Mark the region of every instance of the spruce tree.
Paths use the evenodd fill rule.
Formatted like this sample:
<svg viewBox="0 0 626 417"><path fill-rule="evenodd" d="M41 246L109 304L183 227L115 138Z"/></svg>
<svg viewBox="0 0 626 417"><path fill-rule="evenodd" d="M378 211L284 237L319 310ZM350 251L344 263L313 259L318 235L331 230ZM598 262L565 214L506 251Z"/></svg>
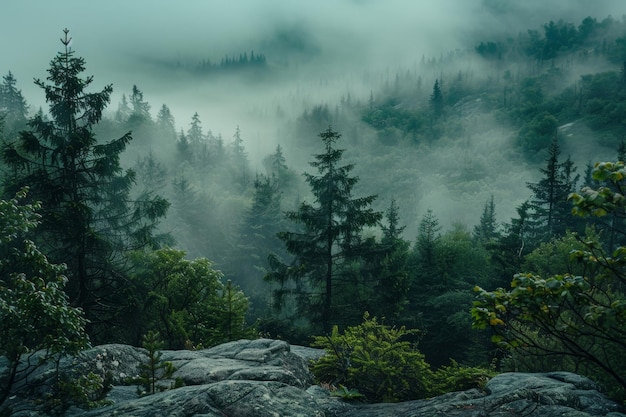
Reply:
<svg viewBox="0 0 626 417"><path fill-rule="evenodd" d="M374 256L368 256L366 260L376 262L376 266L373 271L374 282L372 286L374 291L370 308L368 310L371 314L391 320L398 318L408 302L408 295L409 279L408 266L410 250L410 243L401 236L406 227L400 226L399 209L394 199L385 213L386 224L381 225L383 235Z"/></svg>
<svg viewBox="0 0 626 417"><path fill-rule="evenodd" d="M443 96L441 88L441 84L437 78L433 87L433 91L430 97L429 102L433 119L438 120L443 114L443 107L444 103L443 100Z"/></svg>
<svg viewBox="0 0 626 417"><path fill-rule="evenodd" d="M314 155L315 160L309 164L317 170L317 175L305 173L304 177L312 192L313 202L304 201L297 211L286 212L286 217L295 224L297 230L280 232L278 236L285 244L286 250L295 258L288 265L274 256L270 257L271 271L266 275L266 279L279 283L282 287L276 292L278 304L285 306L284 297L288 294L296 294L297 312L326 333L330 332L332 323L341 318L340 308L334 302L334 292L354 291L356 283L346 279L344 272L366 255L361 234L364 228L378 224L382 217L381 213L375 211L370 207L376 197L372 195L359 198L353 198L352 191L359 178L350 175L355 165L341 165L344 150L336 148L336 142L342 137L330 128L319 134L324 146L324 153Z"/></svg>
<svg viewBox="0 0 626 417"><path fill-rule="evenodd" d="M134 148L142 146L154 146L155 138L155 124L152 119L150 112L151 107L149 103L144 100L143 92L135 85L133 85L129 101L130 111L125 128L132 131Z"/></svg>
<svg viewBox="0 0 626 417"><path fill-rule="evenodd" d="M136 85L133 85L132 90L130 97L130 103L132 110L131 116L130 117L135 119L139 123L151 120L151 116L150 111L151 107L148 102L144 100L143 93Z"/></svg>
<svg viewBox="0 0 626 417"><path fill-rule="evenodd" d="M232 257L233 275L237 277L239 283L247 294L258 296L265 292L261 285L260 279L268 268L267 255L271 253L285 255L282 242L277 238L277 233L284 229L284 218L281 211L281 194L274 178L258 175L254 182L254 191L252 205L244 214L240 227L236 246Z"/></svg>
<svg viewBox="0 0 626 417"><path fill-rule="evenodd" d="M244 191L247 187L250 175L249 170L249 162L247 153L243 144L243 140L241 136L241 132L239 126L237 126L231 145L231 149L230 157L233 182L241 187L241 191Z"/></svg>
<svg viewBox="0 0 626 417"><path fill-rule="evenodd" d="M62 40L63 49L51 60L47 82L36 80L36 84L44 90L49 107L50 118L45 117L41 111L29 123L30 130L22 131L18 139L5 145L1 155L9 169L4 181L6 191L12 193L26 185L30 186L30 199L42 202L42 224L33 239L49 256L52 262L66 264L69 282L66 289L73 305L82 307L89 322L88 330L96 343L111 335L112 327L122 321L125 285L124 259L126 251L159 245L154 233L159 219L165 215L169 203L158 196L141 196L131 202L130 193L136 177L133 171L124 171L120 165L120 156L132 138L130 133L108 142L99 141L94 134L94 128L101 119L104 108L109 103L112 87L108 85L100 92L86 92L94 77L80 78L85 66L84 58L76 57L70 47L69 31L65 28Z"/></svg>
<svg viewBox="0 0 626 417"><path fill-rule="evenodd" d="M197 112L192 116L192 120L189 128L187 132L187 139L193 148L197 148L204 140L204 137L202 129L201 121Z"/></svg>
<svg viewBox="0 0 626 417"><path fill-rule="evenodd" d="M568 228L576 227L575 222L570 213L571 209L567 199L570 193L574 192L579 176L575 173L576 169L569 158L564 162L559 162L560 149L557 136L555 135L549 148L545 168L539 169L544 176L536 183L527 183L528 188L534 193L530 201L533 211L534 231L537 238L545 240L555 236L562 236Z"/></svg>
<svg viewBox="0 0 626 417"><path fill-rule="evenodd" d="M295 180L286 163L286 158L284 157L283 150L279 143L276 148L274 153L267 156L262 161L268 176L273 178L276 181L279 188L284 191L292 186Z"/></svg>
<svg viewBox="0 0 626 417"><path fill-rule="evenodd" d="M492 243L498 238L497 224L495 214L495 207L494 196L492 195L489 201L485 203L484 209L480 219L479 224L474 227L473 236L475 240L485 246L490 243Z"/></svg>
<svg viewBox="0 0 626 417"><path fill-rule="evenodd" d="M169 108L166 104L163 104L159 111L157 115L156 126L161 137L168 139L173 143L175 142L177 136L175 126L175 120Z"/></svg>
<svg viewBox="0 0 626 417"><path fill-rule="evenodd" d="M16 86L17 81L10 70L7 75L3 77L3 81L0 85L0 117L4 122L6 136L9 137L26 126L28 107L20 89L19 91Z"/></svg>
<svg viewBox="0 0 626 417"><path fill-rule="evenodd" d="M139 384L137 391L138 395L150 395L168 389L168 386L157 384L162 380L170 379L176 370L171 362L162 360L162 350L164 346L164 342L160 338L159 332L153 331L149 331L143 336L142 347L146 350L147 360L138 365L140 373L136 380Z"/></svg>
<svg viewBox="0 0 626 417"><path fill-rule="evenodd" d="M114 116L114 120L119 123L126 123L131 115L131 109L127 99L126 94L123 94L120 102L118 103L118 107L116 111Z"/></svg>
<svg viewBox="0 0 626 417"><path fill-rule="evenodd" d="M437 240L440 238L441 227L437 218L432 209L428 209L420 222L418 229L418 234L414 249L421 262L426 268L434 265L435 259L434 260Z"/></svg>

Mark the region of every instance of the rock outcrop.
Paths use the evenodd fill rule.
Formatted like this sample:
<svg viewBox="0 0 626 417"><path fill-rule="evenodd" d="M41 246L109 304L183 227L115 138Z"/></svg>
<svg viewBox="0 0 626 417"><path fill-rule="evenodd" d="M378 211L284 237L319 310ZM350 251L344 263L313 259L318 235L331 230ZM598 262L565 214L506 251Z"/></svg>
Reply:
<svg viewBox="0 0 626 417"><path fill-rule="evenodd" d="M133 416L138 417L168 416L195 417L234 416L238 417L293 416L345 417L422 416L494 417L498 416L589 417L593 416L624 417L619 406L602 395L592 381L574 374L562 372L535 374L508 373L499 375L488 382L484 391L474 390L452 393L430 399L391 404L360 404L344 402L314 384L306 362L323 354L320 350L290 345L283 341L259 339L238 341L199 351L163 351L162 360L172 362L176 369L172 378L183 382L185 386L139 397L135 385L126 385L129 377L139 374L139 364L146 361L146 350L122 345L99 346L84 353L80 364L68 362L63 366L94 366L98 371L107 366L113 375L113 388L108 395L109 405L93 410L70 408L65 415L73 417ZM16 397L11 400L15 416L38 416L28 399ZM44 378L47 372L41 372L39 378ZM174 381L163 381L167 385Z"/></svg>

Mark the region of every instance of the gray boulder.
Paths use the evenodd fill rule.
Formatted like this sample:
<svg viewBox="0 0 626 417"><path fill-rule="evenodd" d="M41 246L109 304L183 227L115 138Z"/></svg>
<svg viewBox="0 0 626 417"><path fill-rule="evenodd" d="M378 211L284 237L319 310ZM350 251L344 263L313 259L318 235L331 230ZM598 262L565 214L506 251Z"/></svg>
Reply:
<svg viewBox="0 0 626 417"><path fill-rule="evenodd" d="M533 373L503 373L491 379L487 384L484 392L475 389L447 394L427 400L419 400L396 404L375 404L358 406L342 415L342 417L381 417L386 416L410 417L425 416L478 417L525 416L550 417L590 417L595 416L618 417L626 417L617 404L598 392L596 385L590 379L574 374L565 372Z"/></svg>
<svg viewBox="0 0 626 417"><path fill-rule="evenodd" d="M139 374L139 364L147 360L146 350L123 345L104 345L84 352L78 360L64 360L62 366L85 371L112 371L114 387L107 395L109 405L93 410L70 408L65 415L72 417L132 416L136 417L169 416L189 417L218 416L256 417L307 416L332 417L435 416L486 417L526 415L552 417L560 416L587 417L593 416L624 417L619 406L600 393L594 383L588 379L571 373L559 372L536 374L509 373L498 375L488 382L484 391L474 390L451 393L430 399L391 404L362 404L345 402L331 395L328 390L315 385L308 369L308 361L324 355L321 350L289 345L283 341L260 339L238 341L199 351L163 351L162 360L170 361L177 368L172 378L185 382L183 387L165 390L152 395L137 396L137 387L128 383L130 377ZM42 416L33 411L36 407L29 399L16 396L13 400L14 416ZM38 376L42 380L50 376L50 370L42 369ZM162 381L165 387L172 385L172 381Z"/></svg>

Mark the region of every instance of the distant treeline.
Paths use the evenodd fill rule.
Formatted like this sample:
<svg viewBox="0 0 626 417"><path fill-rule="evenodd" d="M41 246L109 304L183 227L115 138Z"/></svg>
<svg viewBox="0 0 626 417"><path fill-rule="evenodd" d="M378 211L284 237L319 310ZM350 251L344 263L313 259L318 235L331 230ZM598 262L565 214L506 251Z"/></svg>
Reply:
<svg viewBox="0 0 626 417"><path fill-rule="evenodd" d="M266 68L266 58L264 54L255 54L253 50L249 53L245 52L241 53L237 57L236 55L223 57L219 63L215 63L208 59L204 59L196 66L195 71L199 73L206 73L217 72L226 70L228 71L241 69L260 68Z"/></svg>
<svg viewBox="0 0 626 417"><path fill-rule="evenodd" d="M603 55L611 62L621 64L626 51L626 23L625 19L617 20L610 16L600 21L591 17L585 17L578 26L571 23L560 20L556 22L552 21L543 25L543 33L538 30L530 29L526 32L518 34L517 38L511 36L495 41L482 42L475 47L477 53L485 58L502 60L505 56L526 56L542 61L554 59L565 54L575 53L588 56Z"/></svg>

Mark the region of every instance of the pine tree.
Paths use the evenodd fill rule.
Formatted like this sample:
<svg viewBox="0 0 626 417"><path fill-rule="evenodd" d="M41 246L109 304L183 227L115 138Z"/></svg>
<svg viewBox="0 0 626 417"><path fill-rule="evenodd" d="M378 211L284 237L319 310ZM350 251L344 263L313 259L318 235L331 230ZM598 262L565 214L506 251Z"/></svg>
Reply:
<svg viewBox="0 0 626 417"><path fill-rule="evenodd" d="M435 245L440 236L439 233L441 229L438 218L437 218L432 209L428 209L420 222L418 230L418 234L415 246L415 250L419 253L420 258L425 262L431 265L434 261Z"/></svg>
<svg viewBox="0 0 626 417"><path fill-rule="evenodd" d="M364 255L361 233L365 227L377 225L382 217L381 213L375 211L370 207L376 197L372 195L359 198L352 197L352 190L358 182L358 177L349 176L355 165L341 165L344 150L334 147L341 135L330 128L318 135L324 143L324 153L314 155L315 160L309 164L318 171L318 175L307 173L303 174L313 195L313 203L303 202L297 211L286 212L286 217L299 228L295 231L285 231L278 234L279 238L285 243L286 250L294 257L293 263L285 264L275 256L270 257L271 271L266 275L266 279L279 283L282 287L277 292L279 305L285 306L284 296L290 292L296 295L298 312L327 333L331 331L331 322L339 320L341 313L334 303L333 293L344 291L355 291L354 283L344 279L343 273L354 262L358 262Z"/></svg>
<svg viewBox="0 0 626 417"><path fill-rule="evenodd" d="M281 186L285 184L285 179L288 175L288 169L281 145L279 144L276 148L274 153L268 156L263 159L263 164L265 168L266 172L269 177L275 177Z"/></svg>
<svg viewBox="0 0 626 417"><path fill-rule="evenodd" d="M10 70L7 75L3 77L3 81L0 87L0 118L4 119L5 133L7 137L13 136L13 134L26 127L26 123L28 114L28 106L23 96L21 91L16 88L16 80Z"/></svg>
<svg viewBox="0 0 626 417"><path fill-rule="evenodd" d="M131 94L129 98L130 103L130 113L126 122L126 128L132 131L133 135L134 145L136 147L143 145L148 146L153 146L155 139L155 126L152 120L150 112L151 106L144 100L143 92L135 85L133 85Z"/></svg>
<svg viewBox="0 0 626 417"><path fill-rule="evenodd" d="M272 253L281 256L285 255L282 242L277 238L277 233L284 229L284 219L281 208L281 193L275 178L257 175L254 184L254 191L252 205L244 214L237 238L237 243L232 256L232 274L247 294L256 297L263 297L267 295L267 289L262 287L261 279L268 269L267 256Z"/></svg>
<svg viewBox="0 0 626 417"><path fill-rule="evenodd" d="M496 240L498 236L497 225L495 213L495 207L494 196L492 195L489 201L485 203L484 209L480 219L479 224L474 227L473 236L476 241L480 242L484 246Z"/></svg>
<svg viewBox="0 0 626 417"><path fill-rule="evenodd" d="M126 123L128 120L132 112L128 102L126 94L123 94L121 100L118 104L118 108L117 109L114 116L114 120L119 123Z"/></svg>
<svg viewBox="0 0 626 417"><path fill-rule="evenodd" d="M158 160L153 151L149 151L147 155L139 159L135 165L135 169L137 174L137 185L145 192L149 192L152 190L163 190L166 185L167 173L167 169L162 162Z"/></svg>
<svg viewBox="0 0 626 417"><path fill-rule="evenodd" d="M158 113L157 116L156 126L158 130L161 137L167 138L174 142L176 138L175 120L169 108L166 104L163 104Z"/></svg>
<svg viewBox="0 0 626 417"><path fill-rule="evenodd" d="M443 94L441 88L441 84L437 78L433 87L433 91L430 97L429 102L430 107L432 116L435 121L439 119L443 114Z"/></svg>
<svg viewBox="0 0 626 417"><path fill-rule="evenodd" d="M373 259L377 261L377 268L375 268L375 276L374 293L372 305L368 310L371 314L391 319L397 319L407 303L409 280L408 266L410 250L410 243L401 237L405 227L400 225L399 210L395 200L392 200L385 214L386 225L381 226L383 234L379 247L380 251L376 252L376 256L368 256L367 259Z"/></svg>
<svg viewBox="0 0 626 417"><path fill-rule="evenodd" d="M187 139L191 145L194 149L198 147L203 141L204 136L202 130L201 121L197 112L192 116L192 120L190 126L187 132Z"/></svg>
<svg viewBox="0 0 626 417"><path fill-rule="evenodd" d="M182 163L182 161L191 162L193 154L192 148L190 143L187 137L182 129L181 130L178 137L177 144L176 142L177 148L178 157Z"/></svg>
<svg viewBox="0 0 626 417"><path fill-rule="evenodd" d="M168 386L158 385L159 381L171 378L176 369L171 362L162 360L162 354L161 350L164 346L164 342L160 338L159 332L153 331L149 331L143 336L142 346L146 351L147 357L147 361L139 364L140 374L136 381L140 384L137 391L139 395L148 395L155 394L157 390L161 391L169 388Z"/></svg>
<svg viewBox="0 0 626 417"><path fill-rule="evenodd" d="M147 121L151 120L150 110L151 106L144 100L143 93L136 85L133 85L132 90L130 97L130 103L132 110L131 118L132 117L136 118L142 121Z"/></svg>
<svg viewBox="0 0 626 417"><path fill-rule="evenodd" d="M289 169L281 145L277 145L274 153L269 155L262 160L267 174L266 175L271 178L273 182L283 195L283 201L287 201L298 200L298 190L296 186L298 180L294 172Z"/></svg>
<svg viewBox="0 0 626 417"><path fill-rule="evenodd" d="M567 199L568 195L575 190L579 176L575 174L576 169L569 157L563 164L559 162L560 149L557 136L555 135L548 151L547 164L545 168L539 169L544 176L536 183L527 183L528 188L533 192L533 197L530 202L533 212L534 227L536 236L541 240L563 235L569 227L576 227L570 213L571 209Z"/></svg>
<svg viewBox="0 0 626 417"><path fill-rule="evenodd" d="M96 139L94 131L110 98L112 87L108 85L100 92L91 93L86 91L94 77L80 78L86 64L83 58L74 57L74 51L69 48L69 31L64 29L63 48L51 62L47 79L50 84L40 80L34 82L44 90L49 105L50 121L40 112L29 122L30 130L21 132L19 138L3 147L2 158L10 169L4 180L5 189L10 193L26 185L31 187L30 198L42 203L42 223L34 240L47 253L53 262L67 264L69 280L67 290L73 305L83 308L90 323L88 329L96 342L102 340L102 333L111 331L123 312L125 279L123 262L126 251L156 245L155 232L159 219L164 216L169 203L158 196L130 200L130 193L135 180L135 172L123 170L119 161L120 155L132 139L130 133L106 143Z"/></svg>
<svg viewBox="0 0 626 417"><path fill-rule="evenodd" d="M231 280L227 280L226 285L222 288L221 303L221 307L217 326L224 343L244 338L248 338L252 336L251 329L245 327L245 315L249 307L249 303L247 298L242 291L232 284Z"/></svg>
<svg viewBox="0 0 626 417"><path fill-rule="evenodd" d="M428 209L422 218L419 224L417 237L411 255L411 289L410 293L412 307L417 307L422 301L428 291L432 291L435 286L439 285L439 278L437 274L437 262L436 255L440 238L441 227L437 218L432 209Z"/></svg>
<svg viewBox="0 0 626 417"><path fill-rule="evenodd" d="M231 145L231 157L233 176L235 183L239 184L243 192L247 186L250 177L248 156L243 143L239 126L237 126L236 131L233 137L233 141Z"/></svg>

